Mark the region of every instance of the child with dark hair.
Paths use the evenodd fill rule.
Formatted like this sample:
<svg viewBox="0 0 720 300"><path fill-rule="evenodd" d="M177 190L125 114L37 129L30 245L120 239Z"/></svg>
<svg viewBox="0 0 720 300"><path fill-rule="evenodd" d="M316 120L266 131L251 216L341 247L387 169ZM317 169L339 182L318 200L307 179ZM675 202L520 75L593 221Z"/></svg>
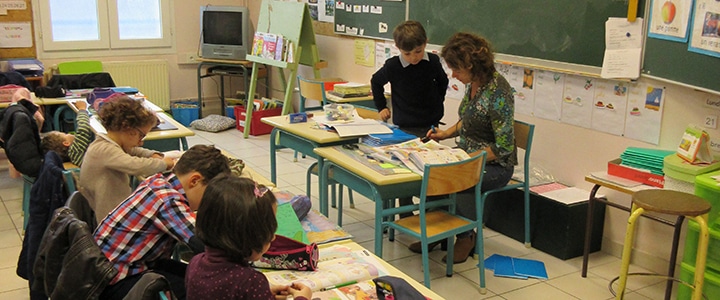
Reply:
<svg viewBox="0 0 720 300"><path fill-rule="evenodd" d="M199 208L195 231L197 236L205 245L205 252L194 257L188 267L185 280L188 299L271 299L290 294L297 300L311 299L311 290L305 285L298 283L288 286L270 286L266 277L261 273L250 267L248 262L258 260L269 248L278 225L276 219L277 201L272 192L249 179L232 176L223 176L215 179L209 184Z"/></svg>
<svg viewBox="0 0 720 300"><path fill-rule="evenodd" d="M56 151L64 161L69 161L77 166L81 166L85 153L93 139L94 135L90 126L89 115L87 109L87 103L81 100L74 103L78 110L76 116L77 128L74 135L58 131L52 131L45 134L41 141L41 146L44 151Z"/></svg>
<svg viewBox="0 0 720 300"><path fill-rule="evenodd" d="M95 240L104 254L113 264L118 273L101 295L99 299L122 299L140 279L145 271L149 270L162 275L170 282L171 289L179 299L185 299L185 287L184 282L186 265L182 262L169 259L177 242L186 243L196 254L204 250L204 244L194 236L195 212L199 207L208 184L216 176L230 173L227 159L220 150L208 145L195 145L181 156L170 175L157 174L144 180L132 194L118 205L111 213L100 222L94 234Z"/></svg>
<svg viewBox="0 0 720 300"><path fill-rule="evenodd" d="M79 189L95 212L98 223L120 203L132 193L129 176L145 176L172 169L176 159L164 157L164 153L142 148L144 138L157 123L157 116L153 111L149 110L140 102L126 96L122 96L105 103L97 115L108 133L104 134L98 133L94 142L91 143L86 152L80 169Z"/></svg>

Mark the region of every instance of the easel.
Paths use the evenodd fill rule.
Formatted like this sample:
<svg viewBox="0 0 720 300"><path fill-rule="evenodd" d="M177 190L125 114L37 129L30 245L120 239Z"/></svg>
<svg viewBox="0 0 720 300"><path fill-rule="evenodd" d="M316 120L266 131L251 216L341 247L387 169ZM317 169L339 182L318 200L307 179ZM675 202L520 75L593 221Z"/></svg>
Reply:
<svg viewBox="0 0 720 300"><path fill-rule="evenodd" d="M288 114L292 107L292 93L299 63L313 68L315 78L320 78L320 69L325 67L326 63L320 61L312 25L312 19L305 3L295 2L285 2L269 0L263 0L260 11L257 32L280 34L292 43L294 62L277 61L247 54L247 60L253 62L252 72L250 84L247 94L248 101L246 107L246 125L244 129L244 138L248 138L250 130L250 122L253 110L252 99L255 92L258 76L258 64L263 64L278 67L285 93L282 115ZM291 72L286 80L283 69L287 69Z"/></svg>

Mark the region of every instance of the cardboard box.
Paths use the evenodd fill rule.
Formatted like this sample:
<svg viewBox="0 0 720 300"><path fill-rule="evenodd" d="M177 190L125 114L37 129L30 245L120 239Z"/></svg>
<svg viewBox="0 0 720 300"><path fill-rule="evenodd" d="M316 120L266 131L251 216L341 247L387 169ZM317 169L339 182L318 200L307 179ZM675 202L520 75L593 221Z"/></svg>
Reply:
<svg viewBox="0 0 720 300"><path fill-rule="evenodd" d="M252 119L250 121L250 134L254 136L268 134L273 130L273 126L261 122L261 118L266 117L273 116L277 116L281 115L282 111L282 107L277 108L253 111L252 115ZM243 131L246 123L246 110L244 106L236 105L234 111L236 118L236 127L238 131Z"/></svg>
<svg viewBox="0 0 720 300"><path fill-rule="evenodd" d="M652 186L663 188L665 180L663 175L654 174L649 172L627 166L621 165L621 159L619 158L608 162L608 168L607 172L608 174L628 179Z"/></svg>
<svg viewBox="0 0 720 300"><path fill-rule="evenodd" d="M587 215L588 201L571 204L567 204L530 192L530 216L531 238L532 247L558 258L565 260L583 255ZM520 188L497 193L488 198L485 208L488 214L485 223L486 227L520 242L524 242L524 193ZM593 208L593 224L591 236L590 253L601 250L606 204L599 202L595 202ZM487 255L493 254L486 250Z"/></svg>

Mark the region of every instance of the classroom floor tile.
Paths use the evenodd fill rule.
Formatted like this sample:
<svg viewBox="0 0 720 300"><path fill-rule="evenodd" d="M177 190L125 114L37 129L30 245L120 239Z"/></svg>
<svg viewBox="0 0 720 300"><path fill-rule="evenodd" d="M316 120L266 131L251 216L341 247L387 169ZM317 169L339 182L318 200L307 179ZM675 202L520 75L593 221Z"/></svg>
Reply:
<svg viewBox="0 0 720 300"><path fill-rule="evenodd" d="M581 257L563 261L533 248L527 248L521 243L491 230L483 229L485 257L496 254L540 260L544 262L549 276L548 280L530 279L526 280L495 277L492 271L485 269L487 293L481 296L479 289L479 273L476 266L477 261L470 258L464 263L455 265L453 277L445 277L445 266L441 260L445 253L437 248L430 253L431 289L447 299L535 299L574 299L601 300L614 298L608 288L608 283L619 273L621 259L601 252L592 253L590 260L588 278L580 277ZM22 179L13 179L8 176L6 161L0 159L0 265L0 299L29 299L27 282L15 274L16 264L22 241ZM254 136L244 139L240 131L232 129L218 133L195 131L196 135L188 138L188 145L213 144L239 158L261 175L270 178L269 135ZM371 252L374 248L374 202L359 194L353 193L355 208L350 208L346 189L343 198L343 228L355 236L354 240ZM294 162L294 150L282 149L277 152L278 178L278 188L297 194L306 194L305 170L316 160L299 156ZM388 241L386 234L383 240L383 259L422 283L423 275L421 256L408 250L407 245L416 241L407 235L397 234L394 242ZM663 299L665 283L662 279L645 277L630 277L625 299ZM311 199L313 207L318 207L317 177L313 175L311 179ZM329 218L337 222L337 209L330 207ZM630 272L648 272L632 264Z"/></svg>

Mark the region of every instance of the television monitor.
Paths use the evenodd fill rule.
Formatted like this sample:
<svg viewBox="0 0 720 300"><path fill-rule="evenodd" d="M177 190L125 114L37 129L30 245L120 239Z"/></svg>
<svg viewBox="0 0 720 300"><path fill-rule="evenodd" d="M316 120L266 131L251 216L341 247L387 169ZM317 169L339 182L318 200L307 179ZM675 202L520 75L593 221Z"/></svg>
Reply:
<svg viewBox="0 0 720 300"><path fill-rule="evenodd" d="M250 18L248 8L240 6L201 6L200 12L201 46L201 56L204 58L209 58L233 60L245 60L252 41L250 34Z"/></svg>

